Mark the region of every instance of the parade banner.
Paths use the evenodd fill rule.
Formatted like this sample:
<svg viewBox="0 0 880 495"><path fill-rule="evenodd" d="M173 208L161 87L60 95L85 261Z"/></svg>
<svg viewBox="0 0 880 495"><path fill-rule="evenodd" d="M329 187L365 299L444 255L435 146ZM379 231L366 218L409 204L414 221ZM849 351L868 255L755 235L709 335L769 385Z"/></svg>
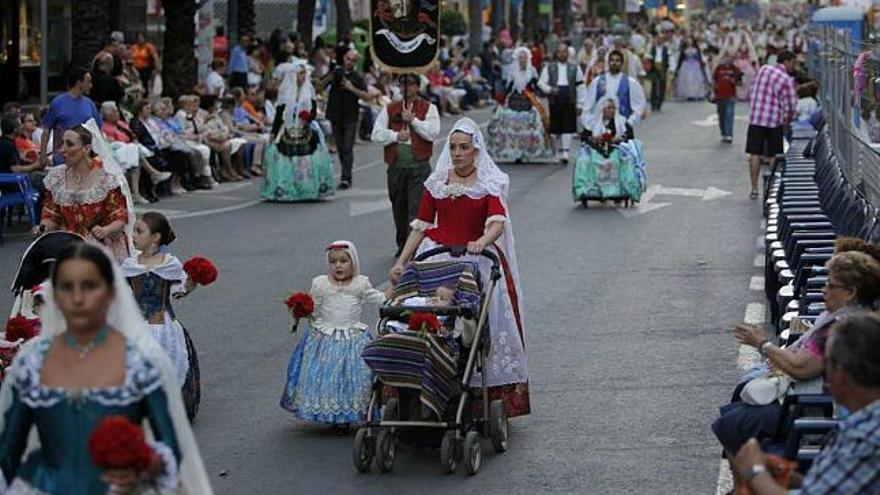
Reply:
<svg viewBox="0 0 880 495"><path fill-rule="evenodd" d="M370 20L371 52L374 62L382 69L393 73L424 72L436 59L439 53L440 25L440 9L439 0L370 0L371 14Z"/></svg>

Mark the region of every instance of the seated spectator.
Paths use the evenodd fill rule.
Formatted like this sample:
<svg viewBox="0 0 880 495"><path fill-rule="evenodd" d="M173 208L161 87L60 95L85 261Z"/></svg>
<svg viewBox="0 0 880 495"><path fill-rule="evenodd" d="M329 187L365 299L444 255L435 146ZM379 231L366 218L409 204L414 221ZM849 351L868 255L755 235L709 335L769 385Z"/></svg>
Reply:
<svg viewBox="0 0 880 495"><path fill-rule="evenodd" d="M176 135L166 130L161 124L161 120L153 115L153 107L158 108L162 106L161 100L156 102L152 105L146 100L141 100L135 106L137 119L133 121L131 127L135 134L139 143L143 145L155 155L150 161L159 170L168 170L172 171L171 194L181 194L187 190L182 186L196 175L195 171L199 170L201 157L197 152L183 145Z"/></svg>
<svg viewBox="0 0 880 495"><path fill-rule="evenodd" d="M456 89L452 87L452 83L436 64L427 74L429 92L438 97L440 101L440 106L444 111L454 115L461 113L460 106L462 98L466 95L466 91L462 89Z"/></svg>
<svg viewBox="0 0 880 495"><path fill-rule="evenodd" d="M231 117L232 127L235 131L235 136L244 138L248 143L254 145L252 171L244 170L246 178L252 173L257 176L262 174L262 155L265 147L268 142L268 135L264 133L266 130L265 126L258 120L252 117L250 113L246 111L243 105L246 99L244 91L240 88L234 88L231 92L232 96L233 108L229 111L228 116ZM224 99L224 118L227 118L228 102ZM227 119L227 126L230 123Z"/></svg>
<svg viewBox="0 0 880 495"><path fill-rule="evenodd" d="M207 186L213 187L216 183L212 177L210 165L212 148L205 143L203 137L203 132L204 121L207 113L199 107L200 97L196 95L183 95L178 98L178 110L174 118L182 129L184 138L187 145L200 152L202 156L205 166L201 172L201 182L205 182Z"/></svg>
<svg viewBox="0 0 880 495"><path fill-rule="evenodd" d="M14 137L20 124L18 119L12 114L2 116L0 120L0 131L2 131L2 136L0 136L0 173L24 173L26 165L21 158L19 154L14 141ZM13 184L0 184L0 191L6 192L17 190L17 186Z"/></svg>
<svg viewBox="0 0 880 495"><path fill-rule="evenodd" d="M851 413L838 426L817 456L803 479L793 475L792 487L800 487L799 495L840 494L880 494L880 390L880 317L876 313L854 315L832 329L827 345L825 364L825 380L837 404L845 407ZM738 477L748 484L754 495L782 495L791 493L777 484L767 469L765 456L757 439L750 439L739 451L733 463Z"/></svg>
<svg viewBox="0 0 880 495"><path fill-rule="evenodd" d="M125 121L121 119L118 108L114 102L108 101L101 104L102 123L102 131L108 140L115 159L125 172L134 203L145 204L150 202L140 193L140 176L142 170L148 174L155 185L170 178L172 173L156 170L147 160L148 150L139 145L133 132Z"/></svg>
<svg viewBox="0 0 880 495"><path fill-rule="evenodd" d="M192 190L197 189L208 189L212 187L210 181L210 149L203 145L190 139L192 135L186 134L181 123L174 115L174 110L170 98L165 97L153 103L153 115L152 119L163 133L165 140L170 143L171 148L186 154L189 158L191 166L189 176L182 183L184 189Z"/></svg>
<svg viewBox="0 0 880 495"><path fill-rule="evenodd" d="M25 163L30 164L37 162L39 158L39 148L38 139L34 139L34 134L37 128L36 119L33 113L28 112L21 115L21 124L15 137L15 144L20 156Z"/></svg>
<svg viewBox="0 0 880 495"><path fill-rule="evenodd" d="M880 261L868 254L857 251L847 251L835 255L826 265L828 269L828 280L823 292L826 309L816 320L812 327L795 342L786 348L777 347L765 337L764 329L755 325L739 324L734 331L737 340L742 344L755 347L767 361L746 374L734 390L733 401L721 408L721 416L712 424L712 429L723 447L728 459L732 459L749 438L769 438L775 434L782 414L782 406L777 399L765 405L753 405L744 403L740 394L747 383L753 379L771 376L780 373L790 378L801 394L817 388L821 392L821 381L824 370L825 346L829 330L833 324L861 311L873 309L880 296ZM736 489L743 480L735 473L734 482Z"/></svg>
<svg viewBox="0 0 880 495"><path fill-rule="evenodd" d="M113 74L114 58L110 53L103 52L96 56L94 63L93 84L89 96L96 102L112 101L117 103L121 102L125 94L121 84Z"/></svg>
<svg viewBox="0 0 880 495"><path fill-rule="evenodd" d="M241 102L241 106L253 120L259 122L264 127L266 126L267 122L265 113L261 110L263 105L264 95L261 89L254 87L252 87L247 90L246 97Z"/></svg>
<svg viewBox="0 0 880 495"><path fill-rule="evenodd" d="M222 181L230 181L241 180L245 177L236 170L244 170L245 145L246 140L234 137L232 129L227 128L219 112L219 102L212 96L208 95L202 98L201 107L205 113L202 129L202 141L218 154L219 162L219 168L218 173Z"/></svg>

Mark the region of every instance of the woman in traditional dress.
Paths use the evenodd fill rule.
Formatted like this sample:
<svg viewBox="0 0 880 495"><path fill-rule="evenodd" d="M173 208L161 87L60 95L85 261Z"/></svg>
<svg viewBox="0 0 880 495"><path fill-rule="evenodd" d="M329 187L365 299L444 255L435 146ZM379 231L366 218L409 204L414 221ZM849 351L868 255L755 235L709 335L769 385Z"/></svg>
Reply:
<svg viewBox="0 0 880 495"><path fill-rule="evenodd" d="M687 37L680 52L675 80L675 94L677 98L690 101L705 99L710 89L709 79L707 75L705 61L695 38Z"/></svg>
<svg viewBox="0 0 880 495"><path fill-rule="evenodd" d="M309 79L308 68L302 61L296 60L286 74L279 88L278 105L271 135L272 139L265 153L266 171L261 196L269 201L289 202L320 199L332 195L337 187L333 173L333 162L326 146L323 133L315 120L315 91Z"/></svg>
<svg viewBox="0 0 880 495"><path fill-rule="evenodd" d="M490 155L501 161L530 161L534 159L547 158L551 157L547 132L548 127L547 114L534 92L537 84L538 75L531 63L531 53L526 47L516 48L516 65L511 69L506 85L507 98L504 104L499 106L488 126L489 148Z"/></svg>
<svg viewBox="0 0 880 495"><path fill-rule="evenodd" d="M750 35L746 32L739 30L728 35L727 44L724 51L731 54L734 59L734 64L742 73L742 84L737 87L737 99L741 101L748 101L748 93L751 82L757 73L758 65L758 56Z"/></svg>
<svg viewBox="0 0 880 495"><path fill-rule="evenodd" d="M40 224L34 229L39 233L56 230L65 230L76 233L88 240L94 240L107 246L118 262L127 258L131 249L131 229L134 217L130 193L124 175L115 163L104 145L99 131L95 128L91 131L83 126L78 126L64 132L61 150L65 163L49 169L44 181L45 193ZM99 157L93 146L99 142L106 151Z"/></svg>
<svg viewBox="0 0 880 495"><path fill-rule="evenodd" d="M121 272L108 253L99 247L81 242L70 246L60 254L55 264L41 314L42 334L19 351L0 390L0 485L7 494L100 495L108 493L128 493L148 482L167 493L211 494L212 490L182 404L177 383L167 357L146 327ZM150 424L151 465L142 474L129 469L102 471L93 462L89 452L89 437L103 418L120 414L137 425ZM35 428L39 446L30 446L28 438Z"/></svg>
<svg viewBox="0 0 880 495"><path fill-rule="evenodd" d="M519 274L514 246L514 237L508 211L509 178L497 166L490 156L478 125L469 118L462 118L454 125L434 171L425 182L425 191L418 216L412 223L412 230L400 256L390 272L391 282L396 283L405 266L416 254L438 246L467 246L468 253L475 254L487 249L496 253L501 261L503 274L489 302L490 348L486 366L490 400L503 399L508 416L524 415L530 413L527 364L525 350L525 330L521 313L523 309ZM480 255L463 258L479 262L485 288L489 287L490 263ZM481 382L479 374L475 374L470 386L478 387Z"/></svg>

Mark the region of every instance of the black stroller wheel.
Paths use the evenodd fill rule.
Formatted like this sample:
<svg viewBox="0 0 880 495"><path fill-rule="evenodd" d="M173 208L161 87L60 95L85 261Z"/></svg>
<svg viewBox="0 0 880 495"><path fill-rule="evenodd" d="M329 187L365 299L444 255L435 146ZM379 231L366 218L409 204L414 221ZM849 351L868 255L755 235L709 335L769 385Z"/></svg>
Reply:
<svg viewBox="0 0 880 495"><path fill-rule="evenodd" d="M588 208L588 200L586 197L582 197L580 200L582 206L586 209Z"/></svg>
<svg viewBox="0 0 880 495"><path fill-rule="evenodd" d="M477 474L481 466L482 460L482 456L481 435L476 430L471 430L466 435L463 446L463 454L465 457L465 465L468 475L472 476Z"/></svg>
<svg viewBox="0 0 880 495"><path fill-rule="evenodd" d="M381 428L376 436L376 455L375 460L378 470L382 473L387 473L393 470L396 453L396 439L394 434L388 428Z"/></svg>
<svg viewBox="0 0 880 495"><path fill-rule="evenodd" d="M375 453L375 438L367 435L369 429L365 428L360 428L355 435L353 449L353 463L358 472L362 473L366 473L370 471L370 466L373 460Z"/></svg>
<svg viewBox="0 0 880 495"><path fill-rule="evenodd" d="M508 448L509 429L508 419L504 405L501 400L495 400L490 403L489 426L490 436L495 452L500 453L505 452Z"/></svg>
<svg viewBox="0 0 880 495"><path fill-rule="evenodd" d="M456 438L456 430L449 430L444 433L441 443L440 452L440 458L441 470L443 474L451 474L455 472L460 455L459 448L459 442Z"/></svg>

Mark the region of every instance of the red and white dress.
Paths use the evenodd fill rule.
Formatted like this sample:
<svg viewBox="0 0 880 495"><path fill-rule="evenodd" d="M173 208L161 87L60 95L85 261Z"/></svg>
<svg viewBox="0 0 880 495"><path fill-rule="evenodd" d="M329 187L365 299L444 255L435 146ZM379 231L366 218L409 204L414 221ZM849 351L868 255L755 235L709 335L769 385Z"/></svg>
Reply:
<svg viewBox="0 0 880 495"><path fill-rule="evenodd" d="M503 274L490 300L489 323L491 330L491 346L487 362L487 382L489 386L490 400L503 399L508 415L512 417L529 414L530 410L527 364L525 350L525 332L522 315L521 293L516 272L514 254L506 251L505 245L513 245L499 240L490 249L497 253L501 262ZM442 197L435 197L428 189L424 192L417 217L412 223L412 229L424 231L425 237L418 249L420 253L438 246L464 245L481 237L491 222L508 222L508 215L501 197L490 194L482 195L466 187L457 184L444 186ZM484 288L488 288L491 263L486 258L479 256L467 256L480 264ZM476 372L470 385L478 387L482 380Z"/></svg>
<svg viewBox="0 0 880 495"><path fill-rule="evenodd" d="M117 261L121 262L129 256L129 239L125 230L116 233L101 241L96 240L90 230L96 226L105 226L117 220L127 224L130 219L125 195L119 178L104 169L99 159L92 159L92 168L100 168L101 172L94 185L89 189L81 191L70 188L67 182L67 166L63 164L50 168L44 180L45 194L41 218L50 220L59 225L60 229L76 233L87 239L104 244L114 255Z"/></svg>

